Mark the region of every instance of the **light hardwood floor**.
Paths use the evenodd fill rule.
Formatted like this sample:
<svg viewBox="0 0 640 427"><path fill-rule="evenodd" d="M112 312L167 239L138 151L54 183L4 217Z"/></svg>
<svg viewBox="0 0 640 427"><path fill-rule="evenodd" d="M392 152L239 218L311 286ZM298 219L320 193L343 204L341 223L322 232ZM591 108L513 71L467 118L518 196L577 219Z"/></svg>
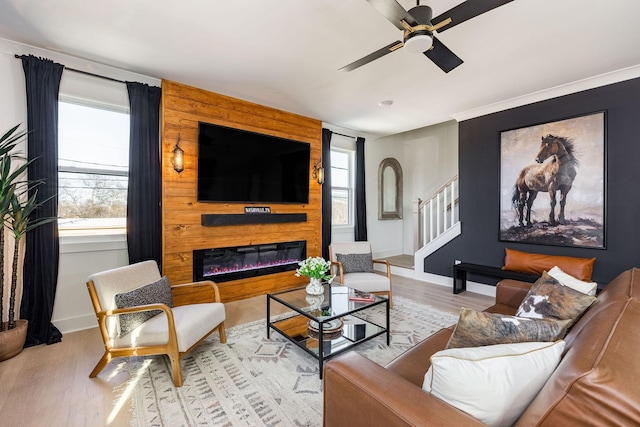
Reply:
<svg viewBox="0 0 640 427"><path fill-rule="evenodd" d="M116 369L117 361L112 361L97 378L91 379L87 376L102 355L103 347L97 328L65 334L61 343L48 346L44 345L28 348L16 357L0 363L0 426L32 427L51 426L129 426L129 413L130 403L125 392L114 392L114 388L127 382L127 374ZM399 276L393 276L394 295L407 297L445 311L457 313L461 306L481 310L493 304L493 298L468 292L456 295L452 294L451 288L417 281ZM265 318L265 295L225 304L227 315L226 328Z"/></svg>

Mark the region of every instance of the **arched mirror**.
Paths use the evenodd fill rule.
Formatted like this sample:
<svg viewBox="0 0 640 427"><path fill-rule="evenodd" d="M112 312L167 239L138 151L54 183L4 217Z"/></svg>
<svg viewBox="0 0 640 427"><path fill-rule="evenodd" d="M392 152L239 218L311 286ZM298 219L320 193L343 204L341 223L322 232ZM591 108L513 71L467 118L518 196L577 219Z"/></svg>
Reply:
<svg viewBox="0 0 640 427"><path fill-rule="evenodd" d="M380 220L397 219L402 219L402 206L403 196L402 192L403 184L402 169L398 161L393 158L387 158L381 161L378 171L378 217Z"/></svg>

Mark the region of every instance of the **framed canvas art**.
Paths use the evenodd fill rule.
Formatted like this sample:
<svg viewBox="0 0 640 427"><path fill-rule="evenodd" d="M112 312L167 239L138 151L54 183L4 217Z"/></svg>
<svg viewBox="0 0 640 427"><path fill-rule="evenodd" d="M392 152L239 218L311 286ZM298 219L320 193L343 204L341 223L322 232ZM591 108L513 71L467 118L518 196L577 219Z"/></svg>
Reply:
<svg viewBox="0 0 640 427"><path fill-rule="evenodd" d="M606 111L601 111L586 115L500 132L500 218L499 241L605 249L606 171Z"/></svg>

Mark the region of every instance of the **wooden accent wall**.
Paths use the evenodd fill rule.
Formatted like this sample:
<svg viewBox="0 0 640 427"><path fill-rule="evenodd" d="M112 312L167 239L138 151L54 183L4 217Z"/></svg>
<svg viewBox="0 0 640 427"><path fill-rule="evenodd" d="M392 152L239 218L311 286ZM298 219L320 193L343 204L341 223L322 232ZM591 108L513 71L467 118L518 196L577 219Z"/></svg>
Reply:
<svg viewBox="0 0 640 427"><path fill-rule="evenodd" d="M167 275L172 283L183 283L192 281L192 250L198 249L302 240L307 240L307 256L321 256L321 186L312 177L312 165L321 158L321 121L217 94L163 79L161 108L163 193L162 200L163 235L163 274ZM307 222L297 223L245 225L207 227L201 225L201 214L243 214L246 203L197 203L197 141L199 121L232 127L305 142L311 143L310 180L310 195L308 204L259 204L259 206L271 206L271 213L307 213ZM227 302L303 285L306 280L294 276L294 271L290 271L252 278L219 283L222 300ZM179 133L181 137L181 146L185 153L185 169L180 175L171 166L171 153Z"/></svg>

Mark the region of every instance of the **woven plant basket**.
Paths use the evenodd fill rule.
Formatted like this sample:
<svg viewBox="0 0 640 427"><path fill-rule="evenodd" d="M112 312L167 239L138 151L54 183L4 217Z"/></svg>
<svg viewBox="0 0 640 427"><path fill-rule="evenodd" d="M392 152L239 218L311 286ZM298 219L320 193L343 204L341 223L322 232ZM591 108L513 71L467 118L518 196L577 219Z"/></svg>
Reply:
<svg viewBox="0 0 640 427"><path fill-rule="evenodd" d="M0 331L0 362L12 358L21 352L24 346L26 340L28 321L26 320L15 320L15 329ZM2 325L6 327L6 322Z"/></svg>

